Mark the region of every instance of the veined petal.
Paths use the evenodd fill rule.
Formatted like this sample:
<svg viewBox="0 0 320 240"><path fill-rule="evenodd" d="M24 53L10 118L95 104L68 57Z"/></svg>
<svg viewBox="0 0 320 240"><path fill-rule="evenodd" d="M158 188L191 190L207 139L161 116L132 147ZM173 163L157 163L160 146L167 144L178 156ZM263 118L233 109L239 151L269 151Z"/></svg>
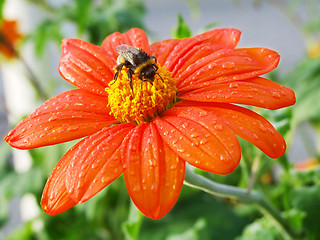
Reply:
<svg viewBox="0 0 320 240"><path fill-rule="evenodd" d="M95 45L81 40L75 39L65 39L62 43L62 54L60 60L59 67L59 71L62 77L72 84L80 88L93 92L93 93L106 96L107 94L105 88L108 86L108 82L112 80L114 75L113 68L115 64L115 59L109 58L102 49L101 47Z"/></svg>
<svg viewBox="0 0 320 240"><path fill-rule="evenodd" d="M161 138L154 124L141 124L131 131L122 146L122 159L125 166L124 175L127 188L130 196L135 204L142 213L148 217L155 219L159 219L169 212L176 202L178 198L184 179L185 164L167 145L163 143Z"/></svg>
<svg viewBox="0 0 320 240"><path fill-rule="evenodd" d="M123 173L123 169L120 157L119 147L124 138L135 125L131 123L112 126L112 127L103 129L97 133L90 136L84 139L75 145L76 151L67 152L64 157L69 159L69 163L67 171L66 182L66 188L75 202L82 203L86 201L103 189L117 178Z"/></svg>
<svg viewBox="0 0 320 240"><path fill-rule="evenodd" d="M202 103L196 102L184 101L178 106L184 106L187 108L194 106L196 106L207 111L209 111L216 116L223 119L224 123L228 125L234 132L238 136L252 143L271 158L275 158L279 157L283 155L286 149L286 144L283 138L269 122L264 118L258 114L248 109L238 106L230 104L224 103Z"/></svg>
<svg viewBox="0 0 320 240"><path fill-rule="evenodd" d="M188 55L194 62L198 59L187 53L191 52L189 51L193 52L193 48L199 45L205 44L207 43L213 50L205 49L200 53L205 56L209 53L218 49L225 48L229 49L229 48L233 49L237 44L239 40L240 36L240 31L233 29L216 29L214 30L208 31L204 33L190 38L186 38L180 41L171 52L168 56L164 64L168 69L169 71L173 72L175 68L179 68L183 66L186 67L184 56ZM176 66L179 65L180 67Z"/></svg>
<svg viewBox="0 0 320 240"><path fill-rule="evenodd" d="M43 192L41 200L41 205L44 211L50 215L54 215L59 214L69 209L77 204L70 196L67 191L65 185L66 171L70 161L70 158L62 157L53 170L49 178L48 179ZM74 153L77 150L74 148L69 149L70 154Z"/></svg>
<svg viewBox="0 0 320 240"><path fill-rule="evenodd" d="M170 39L166 40L160 41L154 43L150 45L150 51L152 55L156 57L158 63L163 66L165 64L166 60L176 46L177 45L178 45L181 40L182 39Z"/></svg>
<svg viewBox="0 0 320 240"><path fill-rule="evenodd" d="M139 48L148 53L149 53L149 45L148 38L144 31L140 29L135 28L131 28L128 32L122 34L118 32L116 32L106 37L102 44L102 47L106 54L113 59L116 60L118 56L119 55L115 49L115 47L116 47L122 44L127 44L134 47Z"/></svg>
<svg viewBox="0 0 320 240"><path fill-rule="evenodd" d="M215 83L215 80L210 81L208 86L202 87L196 90L185 92L187 93L179 93L179 98L186 100L189 100L205 102L220 102L241 104L245 104L275 110L273 109L277 109L293 105L295 102L295 96L294 92L290 89L283 86L277 83L264 78L255 78L244 81L240 81L221 83Z"/></svg>
<svg viewBox="0 0 320 240"><path fill-rule="evenodd" d="M196 108L174 108L167 111L162 118L156 118L154 121L164 142L180 157L192 165L203 170L218 174L226 174L230 173L238 166L241 155L241 151L239 143L233 131L218 118L214 115L202 109Z"/></svg>
<svg viewBox="0 0 320 240"><path fill-rule="evenodd" d="M103 128L107 127L116 122L116 121L113 117L109 115L109 110L107 107L107 98L93 94L84 90L78 89L68 91L48 100L20 123L12 130L8 134L4 139L12 146L21 149L27 149L55 144L80 138L91 134L98 131Z"/></svg>
<svg viewBox="0 0 320 240"><path fill-rule="evenodd" d="M184 71L180 75L176 77L178 80L176 84L180 92L186 92L198 89L209 85L211 80L212 81L217 84L219 83L239 81L254 78L273 70L278 64L280 57L277 53L271 50L263 48L245 48L241 49L222 49L211 54L193 63Z"/></svg>

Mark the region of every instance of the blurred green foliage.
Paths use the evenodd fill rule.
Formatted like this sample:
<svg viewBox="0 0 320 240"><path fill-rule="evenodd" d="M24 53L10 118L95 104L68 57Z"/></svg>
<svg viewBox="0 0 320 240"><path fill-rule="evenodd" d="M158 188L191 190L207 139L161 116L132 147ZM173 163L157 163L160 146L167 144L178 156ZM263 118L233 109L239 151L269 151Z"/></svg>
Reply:
<svg viewBox="0 0 320 240"><path fill-rule="evenodd" d="M184 186L177 204L168 215L157 221L145 218L131 202L126 190L122 176L83 205L79 205L57 216L49 216L40 210L40 214L22 225L8 236L7 240L54 240L59 239L118 240L122 239L133 240L137 239L146 240L201 240L218 239L256 240L260 239L269 240L284 239L268 216L263 215L252 205L246 205L228 200L213 197L205 193ZM245 141L240 139L243 153L240 166L234 173L224 176L213 175L199 170L197 172L216 182L261 191L277 208L294 229L304 231L304 239L311 240L320 239L319 218L320 212L320 166L309 169L299 170L289 160L287 154L278 159L271 159ZM45 18L26 39L35 43L35 50L38 55L43 54L49 42L53 41L59 44L64 37L72 37L84 39L99 45L106 36L116 31L124 32L133 27L145 28L144 22L145 6L142 0L75 0L65 1L60 4L51 4L45 0L27 0L47 13ZM260 114L268 118L282 135L286 136L289 148L296 131L300 124L307 121L314 127L319 142L320 140L320 100L320 58L313 59L306 55L293 71L282 77L272 74L268 77L295 90L298 104L289 108L276 111L260 110ZM10 156L10 147L4 143L0 143L0 229L6 225L10 216L10 202L13 197L31 193L36 197L39 208L40 196L46 180L57 161L74 143L68 143L28 151L33 161L30 170L24 173L18 173L14 170ZM177 38L190 37L192 33L180 14L177 25L171 32ZM320 32L320 16L307 24L307 31ZM74 33L65 32L66 23L74 28ZM5 1L0 0L0 11ZM197 2L188 0L192 7ZM316 156L309 156L319 159L319 148Z"/></svg>
<svg viewBox="0 0 320 240"><path fill-rule="evenodd" d="M46 0L27 0L30 2L38 6L40 6L47 16L42 22L29 36L30 40L35 43L35 49L37 54L42 54L46 46L49 41L54 41L60 44L61 40L66 37L72 37L66 32L62 32L66 25L66 24L70 24L75 28L76 38L87 39L89 42L100 45L105 37L116 31L124 32L133 27L144 28L143 17L145 14L145 8L142 0L103 0L99 1L89 0L76 0L64 1L60 4L51 4Z"/></svg>

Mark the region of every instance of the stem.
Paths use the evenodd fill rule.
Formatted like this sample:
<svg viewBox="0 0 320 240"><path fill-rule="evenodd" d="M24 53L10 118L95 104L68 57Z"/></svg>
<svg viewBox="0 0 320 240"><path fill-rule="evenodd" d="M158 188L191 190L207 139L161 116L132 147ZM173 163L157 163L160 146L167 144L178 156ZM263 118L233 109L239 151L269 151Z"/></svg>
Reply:
<svg viewBox="0 0 320 240"><path fill-rule="evenodd" d="M301 234L294 231L285 219L283 219L276 208L259 192L253 190L249 192L245 189L240 188L216 183L200 175L195 173L188 167L186 167L185 179L184 184L190 187L196 188L215 196L236 200L243 203L255 204L261 212L271 218L271 219L283 235L285 239L302 239Z"/></svg>
<svg viewBox="0 0 320 240"><path fill-rule="evenodd" d="M27 72L28 78L30 82L30 83L34 88L35 90L42 100L46 100L50 98L49 97L46 93L41 86L40 82L32 70L28 65L27 63L22 57L19 53L6 37L0 32L0 37L3 43L7 46L17 59L19 59L22 63Z"/></svg>

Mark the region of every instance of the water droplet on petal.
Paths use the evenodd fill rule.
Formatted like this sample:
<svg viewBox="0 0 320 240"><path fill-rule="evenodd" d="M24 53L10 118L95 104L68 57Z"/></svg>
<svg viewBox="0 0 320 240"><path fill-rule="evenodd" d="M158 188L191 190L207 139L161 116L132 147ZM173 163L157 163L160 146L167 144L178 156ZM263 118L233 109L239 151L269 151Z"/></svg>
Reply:
<svg viewBox="0 0 320 240"><path fill-rule="evenodd" d="M97 166L96 162L95 164L94 162L91 166L92 169L96 168Z"/></svg>
<svg viewBox="0 0 320 240"><path fill-rule="evenodd" d="M238 88L240 86L236 83L230 83L229 87L232 88Z"/></svg>
<svg viewBox="0 0 320 240"><path fill-rule="evenodd" d="M267 130L261 123L260 127L259 127L262 132L267 132Z"/></svg>
<svg viewBox="0 0 320 240"><path fill-rule="evenodd" d="M134 186L132 190L135 192L136 192L140 191L140 187L141 186L138 185Z"/></svg>
<svg viewBox="0 0 320 240"><path fill-rule="evenodd" d="M254 134L252 135L255 140L258 140L259 139L258 135Z"/></svg>
<svg viewBox="0 0 320 240"><path fill-rule="evenodd" d="M203 139L201 140L200 140L199 144L203 145L207 143L209 141L207 139Z"/></svg>
<svg viewBox="0 0 320 240"><path fill-rule="evenodd" d="M272 97L277 98L275 99L280 99L280 97L281 97L279 93L275 92L272 92Z"/></svg>
<svg viewBox="0 0 320 240"><path fill-rule="evenodd" d="M178 152L183 153L186 151L183 149L177 149Z"/></svg>
<svg viewBox="0 0 320 240"><path fill-rule="evenodd" d="M235 63L233 62L227 62L222 64L222 68L231 70L232 69L235 67Z"/></svg>
<svg viewBox="0 0 320 240"><path fill-rule="evenodd" d="M189 136L191 136L191 138L195 138L199 136L198 133L193 133Z"/></svg>
<svg viewBox="0 0 320 240"><path fill-rule="evenodd" d="M57 120L59 118L57 116L53 116L48 119L49 122Z"/></svg>
<svg viewBox="0 0 320 240"><path fill-rule="evenodd" d="M223 126L219 124L217 125L215 125L215 129L221 131L223 130Z"/></svg>
<svg viewBox="0 0 320 240"><path fill-rule="evenodd" d="M187 128L188 127L188 123L186 122L185 121L182 125L183 128Z"/></svg>

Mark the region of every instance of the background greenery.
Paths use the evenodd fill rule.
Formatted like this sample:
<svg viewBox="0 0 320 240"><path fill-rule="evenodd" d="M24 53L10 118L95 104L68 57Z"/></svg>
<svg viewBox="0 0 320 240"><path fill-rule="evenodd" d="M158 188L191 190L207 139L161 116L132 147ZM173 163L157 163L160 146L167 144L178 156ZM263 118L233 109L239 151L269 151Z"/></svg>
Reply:
<svg viewBox="0 0 320 240"><path fill-rule="evenodd" d="M58 216L49 216L40 210L37 216L25 222L18 228L13 230L5 239L12 240L88 239L89 240L110 239L114 240L121 239L189 240L224 239L249 240L258 239L271 240L284 238L271 220L252 205L214 197L203 192L184 186L177 204L167 216L156 221L143 217L132 204L126 191L123 179L119 178L107 188L83 205L77 206ZM320 239L319 217L320 213L320 170L319 166L320 114L320 40L317 40L292 71L283 76L274 72L267 77L291 88L296 92L297 102L295 106L279 111L257 110L264 116L271 121L286 139L290 151L290 147L298 128L303 124L311 126L315 140L311 139L308 134L302 134L303 145L309 152L310 159L300 159L303 165L290 162L287 155L275 160L269 158L247 142L241 141L243 154L240 166L235 172L226 176L219 176L199 171L199 173L216 182L246 188L252 188L263 193L273 204L294 229L303 232L303 239L313 240ZM26 34L21 49L29 42L34 42L34 51L40 60L49 43L59 44L68 34L63 30L66 23L71 24L75 30L73 37L85 39L99 45L105 37L115 31L125 32L132 27L139 27L145 29L144 18L146 12L145 3L141 0L104 0L99 1L73 0L54 5L45 0L29 0L30 4L46 12L46 16L35 30ZM16 173L11 160L11 150L7 144L2 141L0 147L0 230L8 223L11 209L10 204L14 197L21 197L27 194L32 194L39 204L43 187L56 162L73 144L68 143L31 150L32 164L26 173ZM306 35L316 38L320 28L320 16L310 16L300 27ZM176 26L169 26L174 37L180 38L193 35L187 25L179 14ZM293 16L299 6L296 1L278 1L285 4L280 7ZM56 81L52 76L52 81L45 84L46 94L52 96L58 86L51 82ZM198 10L196 0L187 2L194 9ZM0 0L1 18L3 18L2 7L5 1ZM39 91L35 99L46 98Z"/></svg>

